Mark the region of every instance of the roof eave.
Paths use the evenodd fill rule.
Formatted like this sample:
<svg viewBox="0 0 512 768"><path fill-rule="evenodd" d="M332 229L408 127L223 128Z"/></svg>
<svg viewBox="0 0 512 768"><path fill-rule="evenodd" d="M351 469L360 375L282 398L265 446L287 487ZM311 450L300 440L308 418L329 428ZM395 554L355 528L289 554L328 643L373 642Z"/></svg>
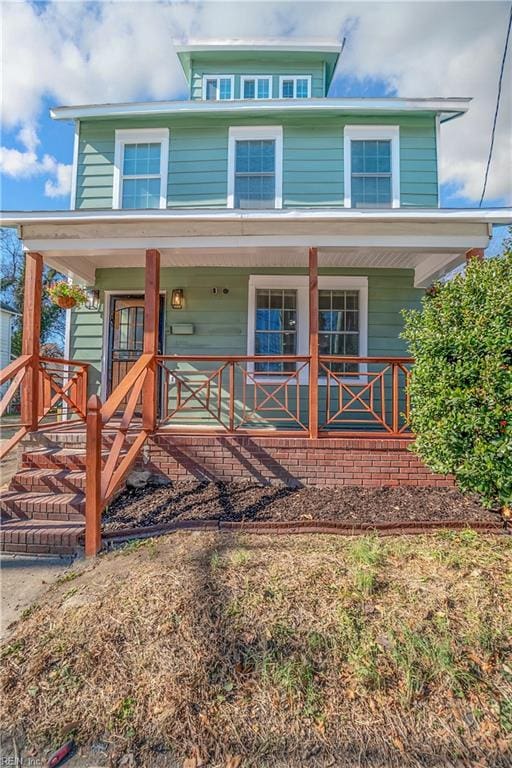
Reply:
<svg viewBox="0 0 512 768"><path fill-rule="evenodd" d="M276 99L255 103L242 100L234 100L223 102L195 101L190 100L182 101L148 102L67 106L50 108L50 116L56 120L84 119L174 114L237 114L268 113L285 110L292 112L309 111L327 112L338 111L355 114L369 112L381 113L424 112L439 114L443 122L462 115L469 109L471 98L451 98L411 99L395 97L379 98L332 98L328 97L295 101Z"/></svg>

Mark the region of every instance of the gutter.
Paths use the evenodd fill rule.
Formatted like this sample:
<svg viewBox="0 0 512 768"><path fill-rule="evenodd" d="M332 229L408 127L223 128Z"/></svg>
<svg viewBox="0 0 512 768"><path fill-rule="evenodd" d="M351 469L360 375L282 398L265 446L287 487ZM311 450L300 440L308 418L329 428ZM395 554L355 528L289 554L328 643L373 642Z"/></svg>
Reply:
<svg viewBox="0 0 512 768"><path fill-rule="evenodd" d="M467 209L404 209L368 210L345 208L333 209L293 209L243 210L222 208L224 209L194 209L128 210L91 210L24 212L8 212L0 213L0 225L13 227L18 225L44 223L116 222L197 221L206 220L229 221L334 221L361 222L369 221L388 222L464 222L512 225L512 208Z"/></svg>

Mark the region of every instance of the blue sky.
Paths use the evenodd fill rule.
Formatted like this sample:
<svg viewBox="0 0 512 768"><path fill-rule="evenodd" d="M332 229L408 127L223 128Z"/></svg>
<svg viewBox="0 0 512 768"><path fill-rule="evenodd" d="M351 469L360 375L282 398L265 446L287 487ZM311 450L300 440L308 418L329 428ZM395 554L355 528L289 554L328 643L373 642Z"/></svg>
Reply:
<svg viewBox="0 0 512 768"><path fill-rule="evenodd" d="M476 207L483 180L508 3L358 3L290 2L186 3L56 3L51 1L44 4L3 3L4 34L2 144L1 209L6 210L69 209L69 172L73 148L73 125L49 119L50 105L186 97L185 82L171 45L171 37L284 37L347 37L347 43L331 93L336 96L474 96L469 114L442 128L442 172L441 203L443 207ZM511 159L511 90L509 72L504 82L504 93L485 208L510 205L511 183L506 161ZM11 43L17 52L14 64L9 55ZM152 40L150 57L146 40Z"/></svg>

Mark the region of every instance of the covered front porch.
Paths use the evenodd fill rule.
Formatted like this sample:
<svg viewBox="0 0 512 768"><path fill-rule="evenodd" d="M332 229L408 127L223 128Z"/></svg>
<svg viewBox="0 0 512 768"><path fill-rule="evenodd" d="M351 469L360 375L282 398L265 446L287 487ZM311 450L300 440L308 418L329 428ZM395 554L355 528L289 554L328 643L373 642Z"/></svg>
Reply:
<svg viewBox="0 0 512 768"><path fill-rule="evenodd" d="M55 430L86 429L86 549L90 554L99 548L101 510L118 489L149 438L230 438L299 439L297 445L340 439L378 440L403 441L408 435L408 379L412 362L400 337L402 308L417 307L426 287L470 256L481 256L491 234L485 215L468 217L467 212L431 211L305 211L241 211L177 212L86 211L30 217L18 222L27 253L24 355L1 380L11 379L10 394L21 385L21 426L8 448L26 433L52 425ZM68 314L66 359L46 361L39 354L39 312L43 261L95 291L94 307ZM274 445L277 454L285 444Z"/></svg>

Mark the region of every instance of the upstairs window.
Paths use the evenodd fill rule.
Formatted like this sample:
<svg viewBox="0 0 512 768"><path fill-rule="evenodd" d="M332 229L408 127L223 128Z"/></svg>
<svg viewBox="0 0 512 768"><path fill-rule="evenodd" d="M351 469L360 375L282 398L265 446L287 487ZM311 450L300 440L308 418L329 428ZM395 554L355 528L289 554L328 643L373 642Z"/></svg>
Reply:
<svg viewBox="0 0 512 768"><path fill-rule="evenodd" d="M310 98L311 94L311 76L284 76L280 77L280 98L285 99L293 99Z"/></svg>
<svg viewBox="0 0 512 768"><path fill-rule="evenodd" d="M272 95L272 76L241 76L241 99L269 99Z"/></svg>
<svg viewBox="0 0 512 768"><path fill-rule="evenodd" d="M203 78L203 98L206 100L218 101L216 100L231 100L234 96L234 75L222 75L218 76L214 75L205 75Z"/></svg>
<svg viewBox="0 0 512 768"><path fill-rule="evenodd" d="M345 131L344 149L345 185L345 206L355 208L378 209L400 207L399 182L399 127L346 126Z"/></svg>
<svg viewBox="0 0 512 768"><path fill-rule="evenodd" d="M169 129L141 129L139 130L116 130L115 137L114 180L113 189L113 209L150 209L167 208L167 173L169 149Z"/></svg>
<svg viewBox="0 0 512 768"><path fill-rule="evenodd" d="M282 208L282 129L278 127L237 127L229 130L228 175L228 207L243 209L265 209Z"/></svg>

